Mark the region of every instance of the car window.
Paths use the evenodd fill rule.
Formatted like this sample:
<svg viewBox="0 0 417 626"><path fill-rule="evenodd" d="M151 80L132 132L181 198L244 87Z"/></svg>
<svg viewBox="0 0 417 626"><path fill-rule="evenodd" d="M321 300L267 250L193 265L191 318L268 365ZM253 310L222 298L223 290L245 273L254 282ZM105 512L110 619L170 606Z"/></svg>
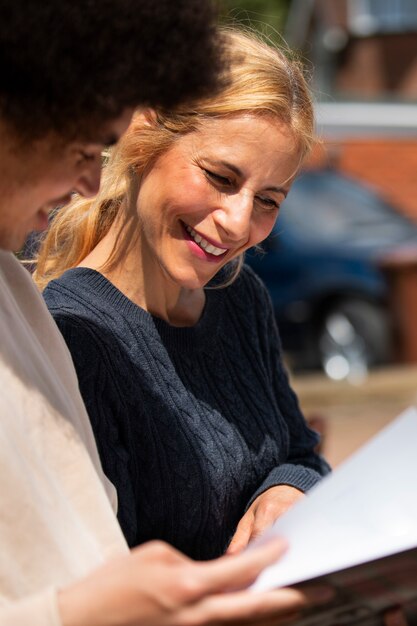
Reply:
<svg viewBox="0 0 417 626"><path fill-rule="evenodd" d="M333 172L305 172L295 182L286 201L284 202L281 217L277 225L277 233L288 228L298 239L307 239L314 243L346 244L352 247L371 246L387 246L413 239L417 242L417 227L393 209L368 187Z"/></svg>

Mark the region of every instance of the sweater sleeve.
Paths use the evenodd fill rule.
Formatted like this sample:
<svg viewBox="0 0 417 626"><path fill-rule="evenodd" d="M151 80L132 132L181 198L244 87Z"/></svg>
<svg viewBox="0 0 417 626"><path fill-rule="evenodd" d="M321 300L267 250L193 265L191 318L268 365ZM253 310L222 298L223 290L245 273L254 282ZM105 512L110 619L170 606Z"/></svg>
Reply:
<svg viewBox="0 0 417 626"><path fill-rule="evenodd" d="M61 626L61 619L59 615L56 590L51 587L37 594L29 596L24 599L6 604L0 605L0 626Z"/></svg>
<svg viewBox="0 0 417 626"><path fill-rule="evenodd" d="M71 353L78 378L80 390L91 422L104 472L116 488L118 499L118 519L129 546L136 545L137 525L137 514L131 474L131 460L128 450L128 444L130 437L128 420L126 418L125 397L119 386L121 378L117 368L120 361L118 357L119 347L113 335L106 329L89 320L76 316L61 309L60 312L51 311Z"/></svg>
<svg viewBox="0 0 417 626"><path fill-rule="evenodd" d="M305 492L309 490L331 471L327 463L315 450L320 438L318 434L309 428L300 409L297 398L289 383L288 376L283 363L281 344L270 297L263 284L259 281L263 303L261 308L265 322L264 326L264 343L266 350L271 382L276 400L287 426L289 435L288 453L285 462L274 468L272 470L252 496L247 506L247 509L258 496L273 486L288 485Z"/></svg>

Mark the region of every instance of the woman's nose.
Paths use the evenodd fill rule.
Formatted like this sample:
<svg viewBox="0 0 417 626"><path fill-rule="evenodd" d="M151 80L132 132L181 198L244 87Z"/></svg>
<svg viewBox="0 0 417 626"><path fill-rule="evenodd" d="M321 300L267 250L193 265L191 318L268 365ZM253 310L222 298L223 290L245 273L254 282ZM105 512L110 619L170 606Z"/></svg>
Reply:
<svg viewBox="0 0 417 626"><path fill-rule="evenodd" d="M239 243L243 243L247 241L249 237L253 207L253 199L251 194L246 191L240 193L227 196L223 198L221 210L216 212L216 222L222 229L230 242Z"/></svg>

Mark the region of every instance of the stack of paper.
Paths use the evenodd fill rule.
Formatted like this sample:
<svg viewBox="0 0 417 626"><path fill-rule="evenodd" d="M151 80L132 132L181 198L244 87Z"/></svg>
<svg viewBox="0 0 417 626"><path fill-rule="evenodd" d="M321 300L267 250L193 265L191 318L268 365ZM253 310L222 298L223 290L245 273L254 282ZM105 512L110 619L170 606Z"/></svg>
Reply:
<svg viewBox="0 0 417 626"><path fill-rule="evenodd" d="M346 589L364 579L368 581L374 577L382 587L374 595L379 598L375 606L381 607L417 598L417 504L417 410L410 408L313 489L306 498L299 502L276 522L268 533L285 537L290 545L287 553L274 565L264 571L253 586L256 591L291 585L325 576L325 581ZM369 562L382 559L377 565L369 568ZM391 572L394 579L387 581L387 572ZM348 620L339 623L363 623ZM398 555L393 559L385 559L390 555ZM367 569L359 564L368 564ZM402 561L397 560L400 552ZM407 571L407 576L400 575Z"/></svg>

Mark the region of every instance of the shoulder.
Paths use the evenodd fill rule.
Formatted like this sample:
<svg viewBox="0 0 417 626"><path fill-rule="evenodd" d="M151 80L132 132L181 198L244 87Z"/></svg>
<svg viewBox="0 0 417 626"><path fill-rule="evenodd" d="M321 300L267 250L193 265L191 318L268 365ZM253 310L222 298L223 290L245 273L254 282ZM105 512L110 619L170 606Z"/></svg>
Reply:
<svg viewBox="0 0 417 626"><path fill-rule="evenodd" d="M107 319L107 313L110 308L102 287L103 282L108 283L98 272L85 268L75 268L67 271L60 277L50 282L45 289L42 294L48 308L55 320L76 319L81 324L83 320L92 322Z"/></svg>
<svg viewBox="0 0 417 626"><path fill-rule="evenodd" d="M39 355L39 363L46 357L50 362L58 375L65 370L66 384L70 384L69 380L72 375L72 367L62 336L48 311L44 301L32 278L28 272L11 253L0 251L0 287L2 291L2 298L0 302L0 331L3 357L9 352L16 358L25 363L25 369L30 359L37 363L38 357L33 354ZM39 354L39 345L42 349Z"/></svg>
<svg viewBox="0 0 417 626"><path fill-rule="evenodd" d="M80 272L78 268L66 272L59 278L50 282L43 292L43 297L49 310L65 339L73 350L75 345L86 346L91 350L93 345L102 344L105 337L103 318L103 304L98 305L96 296L89 283L90 275L85 272Z"/></svg>
<svg viewBox="0 0 417 626"><path fill-rule="evenodd" d="M2 330L8 333L13 331L18 337L23 335L23 326L29 326L31 335L37 335L43 346L50 348L56 342L60 343L62 339L56 331L56 327L48 312L43 299L30 274L11 253L0 250L0 286L2 293L2 298L0 304L0 314ZM16 315L17 309L20 315Z"/></svg>
<svg viewBox="0 0 417 626"><path fill-rule="evenodd" d="M104 349L110 352L114 351L114 357L124 351L134 352L137 347L150 342L149 336L152 332L152 321L150 315L138 307L118 290L110 281L97 271L81 267L66 271L59 279L51 281L43 292L44 299L49 310L71 350L78 349L86 354L93 349L100 352Z"/></svg>
<svg viewBox="0 0 417 626"><path fill-rule="evenodd" d="M0 278L3 298L6 294L18 302L19 306L25 307L28 301L40 301L39 292L30 274L15 257L13 253L0 250ZM32 302L30 302L28 308L31 308Z"/></svg>
<svg viewBox="0 0 417 626"><path fill-rule="evenodd" d="M76 280L72 269L63 274L60 278L54 280L49 283L42 293L42 295L51 313L56 309L64 308L69 305L74 306L75 302L79 301L79 295L82 294L82 283Z"/></svg>

